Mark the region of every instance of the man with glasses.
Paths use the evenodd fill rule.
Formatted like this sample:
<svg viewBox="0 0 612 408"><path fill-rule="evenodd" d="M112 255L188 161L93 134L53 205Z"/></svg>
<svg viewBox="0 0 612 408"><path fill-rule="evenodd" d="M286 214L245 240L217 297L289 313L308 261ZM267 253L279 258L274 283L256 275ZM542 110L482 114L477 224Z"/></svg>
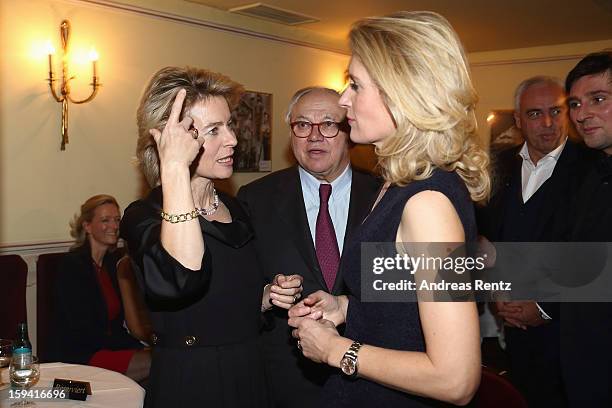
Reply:
<svg viewBox="0 0 612 408"><path fill-rule="evenodd" d="M342 293L343 288L339 265L344 243L351 230L357 227L366 216L374 200L380 183L371 175L358 171L350 166L348 128L345 109L338 105L340 95L330 88L309 87L296 92L289 104L286 120L290 128L291 148L298 165L272 173L241 188L237 196L250 216L255 233L258 256L268 282L274 283L274 277L278 274L290 275L298 274L303 277L303 298L318 290L323 290L336 294ZM269 328L263 334L265 356L267 360L267 373L274 407L317 407L320 391L329 373L328 369L303 357L291 335L286 310L274 307L265 313Z"/></svg>

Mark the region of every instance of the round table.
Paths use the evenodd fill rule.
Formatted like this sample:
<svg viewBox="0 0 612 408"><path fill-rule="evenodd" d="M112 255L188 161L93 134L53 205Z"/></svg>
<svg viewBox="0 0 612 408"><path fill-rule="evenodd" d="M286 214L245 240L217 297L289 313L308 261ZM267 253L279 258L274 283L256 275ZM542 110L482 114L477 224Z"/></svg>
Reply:
<svg viewBox="0 0 612 408"><path fill-rule="evenodd" d="M88 396L86 401L66 400L44 401L36 401L36 408L92 407L99 408L123 408L142 407L145 393L142 387L131 379L119 373L96 367L82 365L59 363L46 363L40 365L40 381L31 389L52 387L54 379L59 378L90 382L92 395ZM8 392L10 388L0 391L0 408L7 408L17 400L8 400ZM9 382L8 368L0 370L3 384Z"/></svg>

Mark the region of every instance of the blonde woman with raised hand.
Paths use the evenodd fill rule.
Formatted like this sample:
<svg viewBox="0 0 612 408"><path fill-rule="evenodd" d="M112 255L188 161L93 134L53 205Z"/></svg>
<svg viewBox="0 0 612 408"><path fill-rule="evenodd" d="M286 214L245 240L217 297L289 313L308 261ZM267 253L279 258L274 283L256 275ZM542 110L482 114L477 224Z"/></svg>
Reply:
<svg viewBox="0 0 612 408"><path fill-rule="evenodd" d="M321 406L330 407L414 407L467 404L477 390L480 379L480 341L477 308L473 302L440 302L422 301L389 303L375 302L369 303L361 301L361 242L411 243L424 242L462 243L475 241L477 236L473 204L486 198L489 190L488 157L478 143L474 110L477 98L469 76L467 60L459 40L448 22L440 15L430 12L399 12L389 16L368 18L355 23L349 35L352 56L349 67L349 84L339 102L346 108L351 131L350 138L357 143L374 144L385 184L371 212L351 240L343 255L344 279L350 295L335 297L320 291L312 294L289 310L290 322L305 357L338 368L337 373L327 382ZM346 327L342 337L335 327L344 323Z"/></svg>
<svg viewBox="0 0 612 408"><path fill-rule="evenodd" d="M166 67L154 74L143 94L137 114L138 128L137 156L146 177L153 189L145 199L134 202L126 209L120 232L127 242L130 255L142 278L153 327L153 355L150 379L145 402L145 407L267 407L265 374L259 347L260 313L273 305L288 309L301 293L301 277L277 277L274 285L266 285L258 265L249 221L236 200L215 190L214 180L229 178L233 172L233 155L237 141L231 126L230 108L236 104L243 90L242 86L223 75L199 68Z"/></svg>

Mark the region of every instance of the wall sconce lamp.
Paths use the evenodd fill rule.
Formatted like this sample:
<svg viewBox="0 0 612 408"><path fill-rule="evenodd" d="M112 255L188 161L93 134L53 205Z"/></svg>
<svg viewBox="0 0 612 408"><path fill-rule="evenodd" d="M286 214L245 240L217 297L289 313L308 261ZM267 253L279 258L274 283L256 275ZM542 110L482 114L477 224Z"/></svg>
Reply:
<svg viewBox="0 0 612 408"><path fill-rule="evenodd" d="M61 85L59 89L59 96L57 91L56 93L54 82L58 80L53 76L53 56L55 51L49 42L48 52L49 74L48 80L51 93L56 101L62 103L61 144L61 151L65 150L65 145L69 143L68 134L68 103L81 104L91 101L96 95L100 86L99 79L97 75L97 62L98 56L93 48L90 53L90 59L93 65L92 90L91 94L86 98L82 100L75 100L70 97L70 82L76 76L70 76L68 68L67 58L69 46L70 34L70 24L68 20L63 20L60 25L60 31L62 48L63 52L62 59L62 72Z"/></svg>

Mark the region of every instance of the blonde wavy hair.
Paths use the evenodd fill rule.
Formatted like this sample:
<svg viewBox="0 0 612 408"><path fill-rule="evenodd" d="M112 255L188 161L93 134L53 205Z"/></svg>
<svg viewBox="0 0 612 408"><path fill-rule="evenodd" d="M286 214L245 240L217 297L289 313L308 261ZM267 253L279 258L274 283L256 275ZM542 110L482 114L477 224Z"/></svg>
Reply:
<svg viewBox="0 0 612 408"><path fill-rule="evenodd" d="M87 234L83 226L85 222L89 223L92 221L95 214L95 210L99 207L106 204L112 204L116 206L118 210L120 209L119 205L114 197L106 194L101 194L90 197L80 206L80 213L74 215L73 219L69 222L70 230L70 235L75 239L75 243L72 247L73 249L83 246L87 241Z"/></svg>
<svg viewBox="0 0 612 408"><path fill-rule="evenodd" d="M367 18L354 23L349 35L350 45L353 56L358 57L379 89L396 126L396 132L385 140L376 150L383 178L393 184L405 185L414 180L421 180L430 177L435 168L457 172L465 183L473 200L479 202L487 199L490 191L489 164L488 154L483 148L476 133L477 125L474 109L478 98L471 81L466 57L458 36L444 17L432 12L398 12L388 16Z"/></svg>
<svg viewBox="0 0 612 408"><path fill-rule="evenodd" d="M180 89L186 89L186 94L180 118L198 102L214 97L223 97L227 102L231 111L237 103L245 89L242 85L219 73L193 67L165 67L156 72L151 78L142 95L137 112L138 138L136 152L136 157L142 171L151 187L157 186L160 182L159 158L155 141L148 131L153 128L162 131L166 124L175 98Z"/></svg>

